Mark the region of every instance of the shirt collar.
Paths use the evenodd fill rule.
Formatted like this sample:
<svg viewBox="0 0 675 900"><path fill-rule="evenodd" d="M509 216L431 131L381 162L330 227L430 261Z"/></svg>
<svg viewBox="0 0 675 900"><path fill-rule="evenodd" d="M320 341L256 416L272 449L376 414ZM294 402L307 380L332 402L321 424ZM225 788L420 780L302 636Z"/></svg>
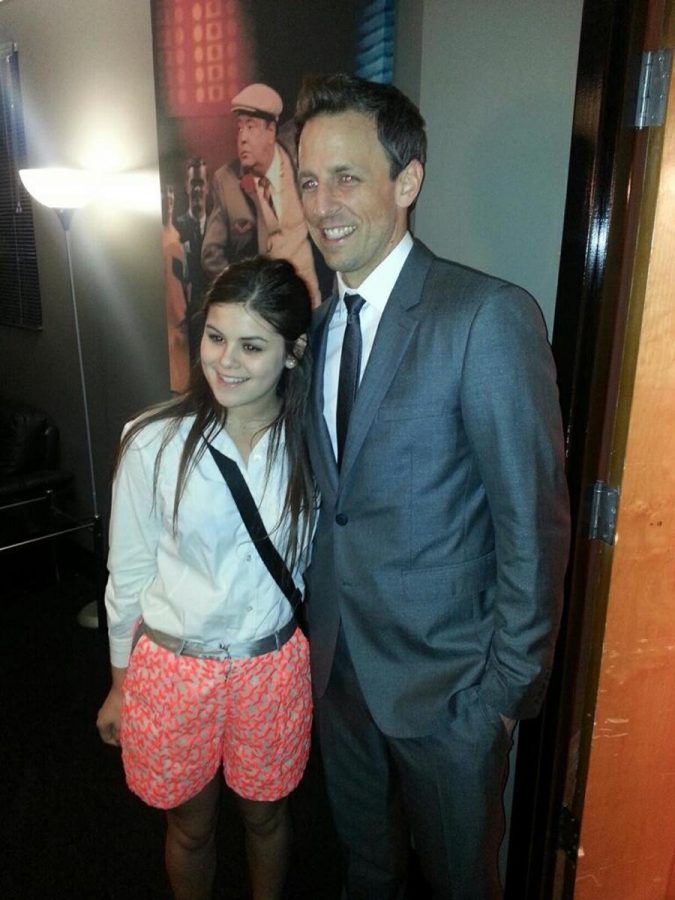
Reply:
<svg viewBox="0 0 675 900"><path fill-rule="evenodd" d="M363 297L367 303L374 307L381 315L406 260L413 246L413 238L407 230L403 237L396 246L368 276L357 289L352 289L345 284L340 273L337 273L338 294L341 301L346 293L357 293ZM340 303L337 308L345 310L344 304Z"/></svg>

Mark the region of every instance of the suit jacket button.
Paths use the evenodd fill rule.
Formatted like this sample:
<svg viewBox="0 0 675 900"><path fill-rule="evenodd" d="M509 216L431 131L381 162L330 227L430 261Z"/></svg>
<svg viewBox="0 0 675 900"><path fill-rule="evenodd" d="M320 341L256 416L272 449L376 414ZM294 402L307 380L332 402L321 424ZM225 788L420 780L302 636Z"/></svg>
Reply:
<svg viewBox="0 0 675 900"><path fill-rule="evenodd" d="M348 516L342 513L336 515L335 520L338 525L343 526L348 523Z"/></svg>

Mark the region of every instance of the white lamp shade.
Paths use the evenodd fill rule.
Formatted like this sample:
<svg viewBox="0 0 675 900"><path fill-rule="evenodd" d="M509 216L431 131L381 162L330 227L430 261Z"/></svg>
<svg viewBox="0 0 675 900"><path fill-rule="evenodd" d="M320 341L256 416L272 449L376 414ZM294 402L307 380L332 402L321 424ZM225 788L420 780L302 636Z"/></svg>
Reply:
<svg viewBox="0 0 675 900"><path fill-rule="evenodd" d="M50 208L68 210L79 209L94 199L99 189L100 175L89 170L50 167L44 168L21 169L19 172L22 182L32 197L42 204Z"/></svg>

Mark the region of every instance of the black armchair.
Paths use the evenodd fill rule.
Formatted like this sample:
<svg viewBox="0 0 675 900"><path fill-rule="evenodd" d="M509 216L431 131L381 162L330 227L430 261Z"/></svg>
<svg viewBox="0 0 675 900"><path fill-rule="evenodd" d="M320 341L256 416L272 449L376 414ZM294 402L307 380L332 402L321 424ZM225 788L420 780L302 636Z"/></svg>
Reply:
<svg viewBox="0 0 675 900"><path fill-rule="evenodd" d="M57 427L45 412L33 406L0 397L0 553L88 530L92 537L96 586L95 591L96 614L92 617L89 613L82 619L82 613L94 604L87 604L77 621L88 627L97 627L104 634L106 620L103 599L105 576L101 519L97 514L79 519L64 511L56 501L56 493L70 486L74 476L59 467L58 456L59 433ZM60 582L58 560L54 552L55 575Z"/></svg>
<svg viewBox="0 0 675 900"><path fill-rule="evenodd" d="M35 407L0 397L0 506L45 495L47 491L62 489L72 481L72 474L59 468L58 463L59 432L56 426L45 412Z"/></svg>

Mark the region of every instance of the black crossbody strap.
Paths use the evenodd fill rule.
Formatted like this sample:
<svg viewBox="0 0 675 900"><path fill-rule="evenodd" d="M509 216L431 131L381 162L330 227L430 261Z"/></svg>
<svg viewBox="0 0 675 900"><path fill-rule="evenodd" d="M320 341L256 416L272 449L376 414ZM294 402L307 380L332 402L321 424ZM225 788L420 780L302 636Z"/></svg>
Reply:
<svg viewBox="0 0 675 900"><path fill-rule="evenodd" d="M302 600L302 594L295 584L289 569L270 539L253 498L236 462L217 450L207 441L207 446L225 481L236 504L243 522L261 559L279 587L287 598L294 613Z"/></svg>

